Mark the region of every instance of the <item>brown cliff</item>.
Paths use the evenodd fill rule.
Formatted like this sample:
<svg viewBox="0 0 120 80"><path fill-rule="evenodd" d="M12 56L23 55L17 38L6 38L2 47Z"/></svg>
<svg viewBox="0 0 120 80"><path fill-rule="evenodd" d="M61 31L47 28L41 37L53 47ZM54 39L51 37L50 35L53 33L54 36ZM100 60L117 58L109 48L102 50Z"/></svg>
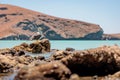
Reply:
<svg viewBox="0 0 120 80"><path fill-rule="evenodd" d="M13 40L17 39L24 40L29 40L32 35L36 33L38 28L41 27L42 29L42 31L46 38L53 40L64 39L97 39L101 39L103 32L102 28L98 25L81 21L67 19L61 18L56 17L47 15L39 12L37 12L23 8L6 4L0 4L0 39L4 39Z"/></svg>

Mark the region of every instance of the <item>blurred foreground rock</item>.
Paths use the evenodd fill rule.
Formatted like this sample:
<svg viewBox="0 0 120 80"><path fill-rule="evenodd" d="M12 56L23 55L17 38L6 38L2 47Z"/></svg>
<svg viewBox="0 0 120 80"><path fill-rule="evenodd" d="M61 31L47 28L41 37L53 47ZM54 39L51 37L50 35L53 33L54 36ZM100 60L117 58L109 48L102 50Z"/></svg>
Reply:
<svg viewBox="0 0 120 80"><path fill-rule="evenodd" d="M30 68L25 68L21 69L17 75L14 80L34 80L32 79L37 80L68 80L70 76L71 72L70 71L66 66L59 62L51 62L49 63L44 63L34 67Z"/></svg>
<svg viewBox="0 0 120 80"><path fill-rule="evenodd" d="M71 54L61 59L60 61L66 65L72 72L72 73L76 73L80 75L98 75L102 76L103 75L112 74L118 71L119 69L120 71L120 47L116 46L105 46L101 47L93 49L86 50L82 51L78 51L74 52Z"/></svg>
<svg viewBox="0 0 120 80"><path fill-rule="evenodd" d="M112 74L120 70L120 47L116 45L112 46L104 46L92 49L85 50L81 51L62 51L60 50L55 52L50 58L51 62L52 61L56 60L61 62L65 64L71 71L73 73L79 74L81 76L88 76L86 75L90 76L90 75L92 76L97 75L101 76L105 75Z"/></svg>
<svg viewBox="0 0 120 80"><path fill-rule="evenodd" d="M84 50L80 51L62 50L53 50L53 53L49 59L47 59L43 56L37 56L33 57L30 55L26 55L27 48L36 49L36 48L31 47L39 43L41 45L49 44L47 40L43 40L43 43L42 41L38 41L34 43L28 44L22 44L18 47L15 47L11 49L1 49L0 52L0 73L7 73L12 72L15 70L20 70L17 75L16 74L15 80L81 80L83 79L88 80L92 79L103 80L113 80L120 79L120 47L116 45L112 46L104 46L92 49ZM43 50L49 51L50 50L50 46L46 46L46 49ZM89 77L85 79L85 76L91 76L89 79ZM99 78L99 76L104 76L101 78ZM39 49L37 48L38 50L35 51L39 51ZM83 76L84 78L81 77Z"/></svg>

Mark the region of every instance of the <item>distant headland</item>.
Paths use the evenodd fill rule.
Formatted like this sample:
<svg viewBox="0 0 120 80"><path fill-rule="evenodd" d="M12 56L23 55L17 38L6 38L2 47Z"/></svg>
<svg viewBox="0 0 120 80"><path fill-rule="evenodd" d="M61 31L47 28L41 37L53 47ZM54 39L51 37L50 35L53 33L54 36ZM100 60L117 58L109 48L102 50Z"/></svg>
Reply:
<svg viewBox="0 0 120 80"><path fill-rule="evenodd" d="M38 12L37 12L27 9L15 6L6 4L0 4L0 40L30 40L32 36L36 34L37 33L39 28L41 28L40 32L44 35L44 37L49 39L52 40L120 40L120 34L104 34L104 30L97 24L90 23L82 21L73 20L61 18L56 17L48 15Z"/></svg>

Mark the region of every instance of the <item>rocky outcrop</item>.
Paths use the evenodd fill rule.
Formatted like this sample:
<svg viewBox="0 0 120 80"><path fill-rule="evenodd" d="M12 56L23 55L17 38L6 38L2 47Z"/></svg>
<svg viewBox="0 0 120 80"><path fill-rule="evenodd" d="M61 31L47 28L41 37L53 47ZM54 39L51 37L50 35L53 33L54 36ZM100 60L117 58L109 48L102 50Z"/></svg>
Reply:
<svg viewBox="0 0 120 80"><path fill-rule="evenodd" d="M73 39L92 40L94 39L95 40L101 39L103 32L103 31L99 25L94 24L81 21L66 19L51 16L41 13L37 12L22 8L15 6L4 4L0 4L0 35L0 39L14 40L18 39L23 40L27 40L38 31L38 28L41 28L41 31L46 38L53 40L60 40L64 39L66 40ZM7 33L4 33L5 32Z"/></svg>
<svg viewBox="0 0 120 80"><path fill-rule="evenodd" d="M25 68L21 69L17 75L14 80L32 80L30 79L39 80L68 80L70 76L71 72L70 71L66 66L59 62L49 62L51 63L47 63L41 64L37 66L35 66L31 68Z"/></svg>
<svg viewBox="0 0 120 80"><path fill-rule="evenodd" d="M48 39L44 39L42 40L37 40L37 41L30 44L28 44L24 43L18 46L13 47L13 50L17 51L17 52L22 50L25 51L31 52L34 53L41 53L50 52L50 43Z"/></svg>

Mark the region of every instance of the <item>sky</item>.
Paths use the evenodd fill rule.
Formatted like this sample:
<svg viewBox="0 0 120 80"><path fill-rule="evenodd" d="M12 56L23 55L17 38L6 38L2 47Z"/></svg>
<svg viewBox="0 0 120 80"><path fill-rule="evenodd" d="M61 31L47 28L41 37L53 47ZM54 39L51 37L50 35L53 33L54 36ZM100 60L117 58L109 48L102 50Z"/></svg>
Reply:
<svg viewBox="0 0 120 80"><path fill-rule="evenodd" d="M65 18L77 20L93 23L98 24L101 26L104 31L104 33L120 33L120 0L0 0L0 3L6 4L10 4L15 5L26 8L36 11L40 12L54 16Z"/></svg>

